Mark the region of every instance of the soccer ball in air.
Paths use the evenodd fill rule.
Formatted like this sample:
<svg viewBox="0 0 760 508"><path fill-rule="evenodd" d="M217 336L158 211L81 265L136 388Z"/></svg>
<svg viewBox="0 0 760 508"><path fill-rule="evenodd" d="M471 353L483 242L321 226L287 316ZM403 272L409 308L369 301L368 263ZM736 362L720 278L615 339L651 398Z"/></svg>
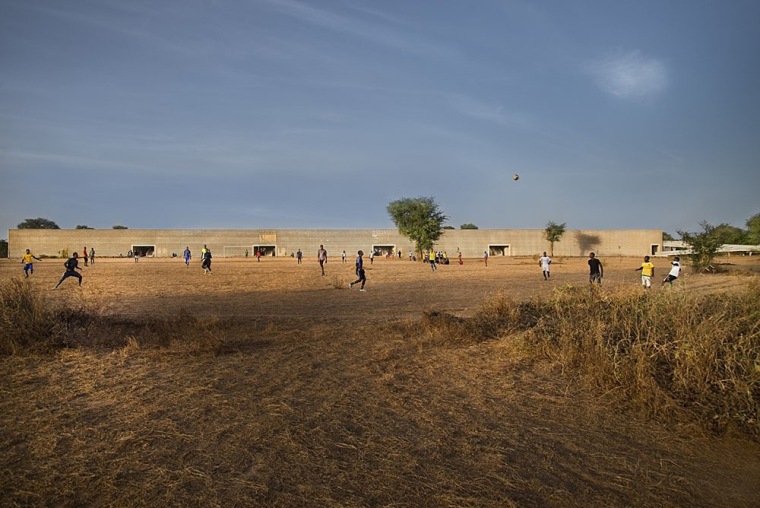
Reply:
<svg viewBox="0 0 760 508"><path fill-rule="evenodd" d="M514 181L520 180L518 179L520 178L518 174L514 174L512 178L513 178Z"/></svg>

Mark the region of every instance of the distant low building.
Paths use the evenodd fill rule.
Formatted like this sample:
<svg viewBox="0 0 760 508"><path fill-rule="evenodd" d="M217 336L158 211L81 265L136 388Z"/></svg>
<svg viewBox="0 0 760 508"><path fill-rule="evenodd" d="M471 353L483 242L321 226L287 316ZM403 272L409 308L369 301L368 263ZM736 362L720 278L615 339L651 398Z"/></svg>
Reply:
<svg viewBox="0 0 760 508"><path fill-rule="evenodd" d="M38 255L59 256L63 252L81 252L83 246L96 249L98 257L115 257L130 252L149 257L170 257L173 252L183 252L186 246L198 254L203 245L208 245L216 257L244 257L246 249L255 254L259 250L266 256L289 256L300 249L306 258L315 254L322 243L330 255L338 256L343 250L352 255L359 250L397 253L399 249L405 253L414 251L414 244L395 229L341 229L203 230L141 230L135 229L113 230L28 230L11 229L9 233L9 257L20 257L27 247ZM534 256L551 249L542 229L480 229L476 230L445 230L435 246L436 250L447 251L450 257L460 251L464 257L481 257L485 251L491 256ZM662 230L567 230L560 241L554 244L554 256L587 256L592 250L599 256L634 256L653 255L663 251Z"/></svg>

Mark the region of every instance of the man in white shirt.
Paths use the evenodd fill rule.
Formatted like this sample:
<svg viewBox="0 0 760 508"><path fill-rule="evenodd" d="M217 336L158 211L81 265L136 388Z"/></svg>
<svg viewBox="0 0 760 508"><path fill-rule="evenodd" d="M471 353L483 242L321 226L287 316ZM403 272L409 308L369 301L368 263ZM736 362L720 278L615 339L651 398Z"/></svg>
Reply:
<svg viewBox="0 0 760 508"><path fill-rule="evenodd" d="M673 286L673 281L677 279L680 273L681 267L680 263L680 259L677 255L671 263L672 267L669 273L666 277L662 282L661 286L667 283L671 284L670 285L671 290Z"/></svg>
<svg viewBox="0 0 760 508"><path fill-rule="evenodd" d="M546 255L548 254L544 251L542 256L539 260L539 265L542 269L544 280L548 280L550 277L550 270L551 258Z"/></svg>

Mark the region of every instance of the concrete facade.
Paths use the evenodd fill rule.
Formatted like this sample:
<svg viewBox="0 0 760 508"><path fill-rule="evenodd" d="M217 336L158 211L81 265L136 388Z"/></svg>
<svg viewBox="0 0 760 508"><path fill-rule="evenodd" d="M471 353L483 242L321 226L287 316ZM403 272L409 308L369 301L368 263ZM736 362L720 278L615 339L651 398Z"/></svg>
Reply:
<svg viewBox="0 0 760 508"><path fill-rule="evenodd" d="M405 257L413 247L413 243L399 234L396 229L383 229L241 230L47 230L11 229L9 233L9 258L19 258L27 247L36 255L59 256L63 250L82 252L83 247L95 248L96 256L109 257L125 255L136 246L153 247L155 257L168 257L175 253L180 256L187 245L196 257L205 243L216 257L243 257L247 248L251 257L257 246L267 247L269 253L278 256L289 256L300 248L305 257L315 256L320 244L324 245L330 256L339 256L344 249L352 257L361 248L367 255L373 247L400 249ZM446 230L435 246L436 250L446 251L453 258L460 249L464 257L481 257L484 251L489 251L490 255L523 256L534 256L550 249L550 245L543 237L543 230L481 229L477 230ZM662 250L662 230L567 230L561 240L554 245L554 256L587 256L591 250L601 256L641 256Z"/></svg>

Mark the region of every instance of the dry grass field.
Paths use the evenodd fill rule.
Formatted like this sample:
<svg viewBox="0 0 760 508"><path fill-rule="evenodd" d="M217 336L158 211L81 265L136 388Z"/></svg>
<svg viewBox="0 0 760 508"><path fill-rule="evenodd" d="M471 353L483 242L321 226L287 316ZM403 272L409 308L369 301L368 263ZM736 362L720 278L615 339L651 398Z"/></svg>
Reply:
<svg viewBox="0 0 760 508"><path fill-rule="evenodd" d="M727 428L717 434L695 420L674 418L659 409L642 412L634 402L623 402L614 390L596 389L578 372L521 353L510 338L520 330L486 329L488 302L505 298L519 302L550 297L558 287L587 285L586 259L555 259L550 283L543 280L536 260L525 258L469 260L431 272L428 265L401 260L367 260L367 291L349 290L354 267L331 258L324 278L314 258L299 267L293 259L214 259L214 275L204 275L195 260L188 269L180 259L99 259L85 270L82 289L70 278L56 291L51 291L63 271L62 260L37 261L28 289L48 305L70 306L90 317L68 319L60 336L82 338L54 350L0 355L0 504L10 506L661 506L760 506L760 447L757 437ZM686 298L741 293L760 270L760 257L723 259L725 274L683 276L673 291ZM605 266L604 292L637 292L639 258L601 258ZM20 262L1 261L0 284L23 275ZM656 259L655 292L668 270L668 261Z"/></svg>

